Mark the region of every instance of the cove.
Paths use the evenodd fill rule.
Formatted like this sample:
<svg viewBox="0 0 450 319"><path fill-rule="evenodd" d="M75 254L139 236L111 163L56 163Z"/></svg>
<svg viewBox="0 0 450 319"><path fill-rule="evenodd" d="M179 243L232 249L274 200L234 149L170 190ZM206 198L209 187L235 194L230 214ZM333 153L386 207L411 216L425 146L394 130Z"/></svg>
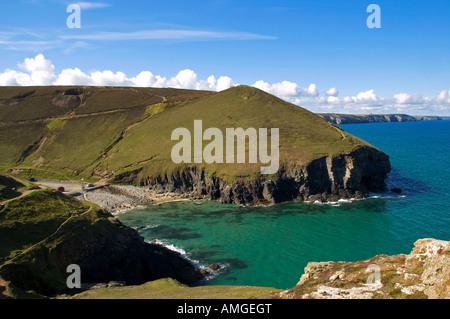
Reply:
<svg viewBox="0 0 450 319"><path fill-rule="evenodd" d="M132 227L143 227L138 231L147 241L158 240L185 253L187 257L207 268L212 262L225 266L210 277L206 284L248 285L271 287L284 289L293 287L298 281L307 263L313 261L353 261L362 260L381 254L397 254L410 252L416 239L433 238L450 241L450 216L448 209L450 202L450 185L444 177L450 175L450 167L446 164L450 155L450 120L407 123L382 123L342 125L345 131L362 138L389 155L393 169L387 181L389 189L396 186L403 190L401 196L392 193L372 194L373 198L351 202L343 201L327 204L286 203L265 207L241 207L230 204L221 204L213 201L193 202L175 202L138 208L118 216L123 223Z"/></svg>

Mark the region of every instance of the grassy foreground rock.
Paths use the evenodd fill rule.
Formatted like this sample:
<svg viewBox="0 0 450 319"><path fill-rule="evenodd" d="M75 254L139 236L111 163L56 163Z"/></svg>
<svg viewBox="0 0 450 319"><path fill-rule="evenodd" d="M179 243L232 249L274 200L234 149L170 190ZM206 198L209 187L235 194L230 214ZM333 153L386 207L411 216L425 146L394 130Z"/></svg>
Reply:
<svg viewBox="0 0 450 319"><path fill-rule="evenodd" d="M186 299L201 298L234 299L265 298L298 299L359 299L366 298L401 299L450 298L450 242L432 239L422 239L417 241L411 254L390 256L382 255L358 262L310 262L296 287L285 291L264 287L234 286L204 286L190 287L185 284L193 284L204 277L193 265L178 254L161 246L145 243L135 230L126 227L111 215L93 204L80 201L50 190L34 190L29 194L13 199L0 208L0 298L45 298L52 296L60 298L95 299L123 298L128 299ZM83 284L104 283L104 287L118 281L127 286L91 289L83 292L68 289L66 285L66 267L72 263L80 264Z"/></svg>
<svg viewBox="0 0 450 319"><path fill-rule="evenodd" d="M135 230L126 226L96 205L78 200L50 190L37 190L29 194L6 203L0 210L0 277L3 284L3 296L51 296L63 293L75 293L66 286L66 280L69 274L65 271L70 264L80 265L82 283L107 283L111 281L119 281L129 284L140 284L153 280L170 277L186 284L196 283L203 278L203 274L191 263L178 254L160 245L145 243Z"/></svg>
<svg viewBox="0 0 450 319"><path fill-rule="evenodd" d="M71 298L76 299L271 299L276 297L281 290L272 288L244 286L209 286L189 287L178 282L170 278L166 278L143 284L138 286L117 287L93 289L76 295Z"/></svg>
<svg viewBox="0 0 450 319"><path fill-rule="evenodd" d="M296 287L283 292L278 296L289 299L446 299L450 298L450 242L428 238L417 240L410 255L396 255L392 256L384 255L376 256L367 260L355 262L312 262L308 264L302 277Z"/></svg>

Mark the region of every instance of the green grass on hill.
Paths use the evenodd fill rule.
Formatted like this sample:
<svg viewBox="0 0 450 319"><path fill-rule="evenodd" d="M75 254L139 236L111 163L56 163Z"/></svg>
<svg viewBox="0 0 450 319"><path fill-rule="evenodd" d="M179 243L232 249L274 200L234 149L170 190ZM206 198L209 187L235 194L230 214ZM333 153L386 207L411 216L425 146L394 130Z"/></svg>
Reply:
<svg viewBox="0 0 450 319"><path fill-rule="evenodd" d="M124 226L117 222L113 216L103 211L96 205L81 201L50 190L35 190L29 194L13 200L0 207L0 298L5 295L12 298L41 298L58 294L75 293L67 290L66 281L67 277L66 268L80 252L85 252L92 249L92 245L105 236L110 240L123 235ZM190 288L170 279L163 279L136 286L90 290L79 294L74 298L131 298L135 299L156 298L272 298L278 290L271 288L223 286L202 286ZM80 260L76 262L81 265L87 261Z"/></svg>
<svg viewBox="0 0 450 319"><path fill-rule="evenodd" d="M65 196L59 193L48 190L38 190L26 196L7 203L3 209L0 208L0 264L10 260L30 247L43 240L55 232L62 223L72 216L83 213L88 210L90 206L70 197Z"/></svg>
<svg viewBox="0 0 450 319"><path fill-rule="evenodd" d="M210 127L220 128L224 134L227 128L268 128L280 128L280 165L298 164L303 165L319 157L336 155L349 152L366 143L346 133L317 115L252 87L239 86L218 93L214 92L170 89L142 88L80 87L29 87L25 88L7 87L0 88L0 170L7 171L12 169L21 177L33 176L62 179L90 179L110 178L124 173L140 169L140 179L183 170L186 164L174 164L171 158L171 149L178 142L170 140L173 129L180 127L188 128L193 135L194 120L203 120L203 131ZM195 164L209 173L227 180L257 178L262 163L252 164L204 164ZM210 142L204 140L203 147Z"/></svg>
<svg viewBox="0 0 450 319"><path fill-rule="evenodd" d="M204 130L210 127L217 127L224 133L227 127L236 128L280 128L280 163L285 164L291 163L305 164L314 159L327 155L336 155L344 152L348 152L365 143L353 137L314 114L254 88L240 86L187 103L169 105L161 112L130 129L126 137L117 144L106 161L108 168L116 172L130 171L143 167L142 176L156 176L162 173L169 173L180 169L180 165L172 163L170 152L176 141L170 141L171 132L178 127L187 127L193 135L193 128L194 120L202 120ZM217 176L227 178L245 175L250 176L259 172L261 164L247 164L201 164L197 166L205 167L207 171L214 171ZM204 141L204 146L210 141Z"/></svg>
<svg viewBox="0 0 450 319"><path fill-rule="evenodd" d="M281 292L281 290L263 287L237 286L209 286L189 287L181 284L175 280L168 278L145 283L138 286L116 287L94 289L76 295L71 298L76 299L268 299L275 298L277 293Z"/></svg>
<svg viewBox="0 0 450 319"><path fill-rule="evenodd" d="M39 294L48 295L67 290L66 281L67 276L66 269L67 265L71 263L72 256L80 250L87 249L88 243L81 241L104 234L105 230L118 231L118 228L108 227L114 219L110 214L105 212L96 205L86 202L82 202L58 192L47 190L36 190L27 195L8 202L2 207L0 205L0 276L0 282L9 281L8 287L20 294L33 290ZM37 297L36 293L30 294Z"/></svg>

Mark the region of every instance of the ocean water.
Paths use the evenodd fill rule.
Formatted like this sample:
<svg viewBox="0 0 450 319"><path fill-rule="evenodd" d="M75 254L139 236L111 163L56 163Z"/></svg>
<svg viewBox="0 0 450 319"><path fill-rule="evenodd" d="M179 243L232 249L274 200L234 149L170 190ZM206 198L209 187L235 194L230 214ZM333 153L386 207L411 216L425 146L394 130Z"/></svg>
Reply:
<svg viewBox="0 0 450 319"><path fill-rule="evenodd" d="M191 202L174 202L138 208L118 216L122 222L132 227L139 227L140 234L148 241L156 240L178 250L204 268L213 263L219 263L224 268L212 274L204 284L250 285L280 288L291 288L297 283L309 261L352 261L363 260L379 254L409 253L417 239L430 237L450 241L450 121L431 121L429 122L354 124L341 126L344 130L365 140L389 155L393 169L388 179L388 188L400 188L404 191L399 195L389 192L382 194L373 194L372 198L352 202L344 201L326 204L287 203L266 207L242 207L220 204L213 201Z"/></svg>

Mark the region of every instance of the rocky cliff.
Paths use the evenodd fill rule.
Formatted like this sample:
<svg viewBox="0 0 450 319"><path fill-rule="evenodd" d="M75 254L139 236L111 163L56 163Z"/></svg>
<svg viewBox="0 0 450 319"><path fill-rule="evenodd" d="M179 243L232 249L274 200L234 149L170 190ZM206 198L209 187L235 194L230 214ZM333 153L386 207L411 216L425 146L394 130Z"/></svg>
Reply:
<svg viewBox="0 0 450 319"><path fill-rule="evenodd" d="M304 299L373 299L377 298L388 299L424 298L435 299L450 299L450 242L433 239L420 239L414 244L414 248L409 255L397 255L393 256L381 255L363 261L353 262L312 262L308 264L298 284L293 288L280 293L278 297L293 299L299 298Z"/></svg>
<svg viewBox="0 0 450 319"><path fill-rule="evenodd" d="M368 192L383 190L385 178L390 169L388 157L367 143L345 132L316 114L252 87L238 86L219 92L213 92L148 88L86 87L38 87L28 88L6 87L0 88L0 129L0 140L3 150L0 154L0 161L5 170L18 177L59 180L112 181L136 185L147 185L153 189L202 196L228 203L250 204L271 203L293 200L323 200L364 196ZM259 174L266 163L261 162L261 155L255 160L245 160L241 162L215 160L211 162L193 160L192 154L181 163L172 159L172 151L179 142L171 138L175 129L182 128L196 136L195 122L201 120L202 124L196 139L202 139L202 149L211 146L203 133L209 128L219 129L223 138L217 135L214 152L226 151L223 133L230 129L279 131L279 153L276 157L280 168L277 173L270 176ZM250 149L250 143L261 143L262 135L250 142L250 137L234 135L232 144L245 144L245 152ZM5 105L15 105L11 109Z"/></svg>
<svg viewBox="0 0 450 319"><path fill-rule="evenodd" d="M439 120L442 118L435 116L414 116L403 114L363 114L359 115L351 114L324 113L323 113L318 114L328 121L334 124L348 124L365 123L388 122L412 122L434 120Z"/></svg>
<svg viewBox="0 0 450 319"><path fill-rule="evenodd" d="M156 192L167 192L187 194L193 197L204 197L225 203L248 204L270 204L288 201L329 201L341 198L358 198L367 196L369 192L382 192L386 188L385 179L391 168L388 155L372 147L361 147L352 152L332 157L325 156L315 160L304 166L294 165L286 165L281 167L277 174L268 178L262 175L258 178L229 181L224 180L196 167L190 167L184 170L154 178L140 178L140 170L138 170L117 176L114 182L131 183L139 181L141 186L145 186Z"/></svg>
<svg viewBox="0 0 450 319"><path fill-rule="evenodd" d="M193 264L178 253L157 244L146 243L136 230L129 228L95 205L88 205L57 192L37 191L31 194L8 203L0 212L0 276L4 281L11 282L15 287L25 291L31 290L46 296L62 293L74 293L79 291L67 289L66 280L69 275L66 270L69 265L76 264L81 267L81 284L107 283L111 281L119 281L129 285L142 283L161 278L173 278L185 284L194 284L205 277Z"/></svg>

